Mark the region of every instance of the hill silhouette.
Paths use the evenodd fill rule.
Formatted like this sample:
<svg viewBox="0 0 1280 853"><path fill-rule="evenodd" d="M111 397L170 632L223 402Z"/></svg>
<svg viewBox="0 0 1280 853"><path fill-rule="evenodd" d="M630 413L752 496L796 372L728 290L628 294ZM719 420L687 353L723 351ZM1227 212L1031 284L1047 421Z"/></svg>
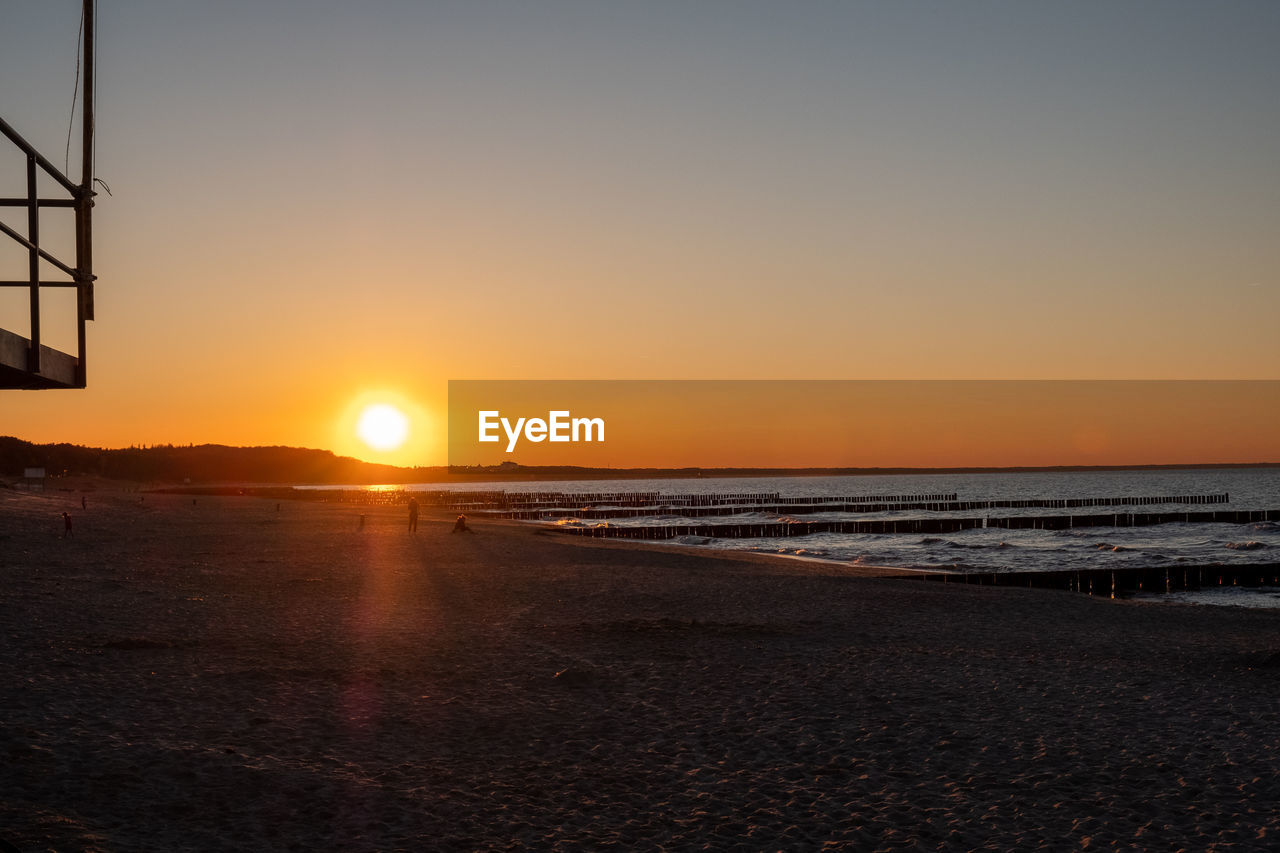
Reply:
<svg viewBox="0 0 1280 853"><path fill-rule="evenodd" d="M398 483L421 474L422 470L365 462L349 457L340 457L329 451L278 446L258 447L239 447L211 444L182 446L164 445L118 449L102 449L69 444L36 444L11 437L0 437L0 474L20 477L26 467L44 468L48 475L87 475L119 480L208 483L217 482L345 484Z"/></svg>

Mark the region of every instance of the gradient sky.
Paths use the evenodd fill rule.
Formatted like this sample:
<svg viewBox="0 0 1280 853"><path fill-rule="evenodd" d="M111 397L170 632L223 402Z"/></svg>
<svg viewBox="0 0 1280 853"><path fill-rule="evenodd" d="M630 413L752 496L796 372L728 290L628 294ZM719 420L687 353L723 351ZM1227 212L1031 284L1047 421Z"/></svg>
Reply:
<svg viewBox="0 0 1280 853"><path fill-rule="evenodd" d="M551 381L450 381L449 386L449 461L451 465L521 464L602 467L897 467L906 455L914 467L985 467L1127 464L1251 463L1276 459L1277 426L1280 422L1280 381L767 381ZM559 442L529 440L519 429L519 417L550 420L550 411L562 411ZM606 441L596 432L573 441L568 422L573 418L600 418ZM498 412L489 416L491 442L479 441L479 412Z"/></svg>
<svg viewBox="0 0 1280 853"><path fill-rule="evenodd" d="M1277 378L1280 306L1280 4L1273 2L528 2L202 2L109 0L99 5L98 173L113 189L96 207L97 321L89 326L89 389L75 392L0 392L0 435L101 445L206 442L313 446L396 464L443 464L446 380L540 378ZM0 115L61 164L74 81L79 2L9 3L0 32ZM400 454L373 454L351 436L352 406L384 392L415 408L416 441ZM0 148L0 195L21 192L23 159ZM25 332L25 301L0 293L0 327ZM50 301L46 342L73 347ZM0 248L1 277L22 277L22 255Z"/></svg>

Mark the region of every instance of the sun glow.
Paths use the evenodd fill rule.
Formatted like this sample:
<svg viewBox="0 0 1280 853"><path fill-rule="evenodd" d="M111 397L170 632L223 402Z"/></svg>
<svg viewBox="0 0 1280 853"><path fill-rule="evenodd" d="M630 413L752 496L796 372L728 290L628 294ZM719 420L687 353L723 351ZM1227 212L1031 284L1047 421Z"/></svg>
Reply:
<svg viewBox="0 0 1280 853"><path fill-rule="evenodd" d="M409 393L389 384L351 392L331 422L331 436L328 441L330 449L338 455L351 457L367 462L407 467L444 464L445 449L439 409L443 407L443 401L424 404L423 399L428 396L422 392Z"/></svg>
<svg viewBox="0 0 1280 853"><path fill-rule="evenodd" d="M401 410L389 404L381 403L367 406L363 409L356 426L356 434L371 448L378 451L391 451L400 448L409 436L409 419Z"/></svg>

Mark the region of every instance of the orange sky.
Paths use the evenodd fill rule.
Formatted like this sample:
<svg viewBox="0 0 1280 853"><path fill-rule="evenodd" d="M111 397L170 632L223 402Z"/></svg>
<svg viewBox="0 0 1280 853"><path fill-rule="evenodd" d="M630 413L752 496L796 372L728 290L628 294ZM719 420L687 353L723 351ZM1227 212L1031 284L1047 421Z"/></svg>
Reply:
<svg viewBox="0 0 1280 853"><path fill-rule="evenodd" d="M1280 422L1280 382L1106 382L1092 381L820 382L450 382L450 463L493 465L507 460L527 464L615 467L932 467L1271 462L1275 457L1276 424ZM604 443L535 443L522 438L510 454L507 441L477 443L477 411L497 410L512 423L520 416L546 418L551 410L569 410L574 417L601 417L606 423Z"/></svg>
<svg viewBox="0 0 1280 853"><path fill-rule="evenodd" d="M370 3L179 4L137 0L100 9L98 172L113 189L96 206L97 321L90 325L87 391L0 393L0 435L105 446L200 443L305 445L395 464L444 464L447 382L451 379L1272 379L1280 362L1280 240L1279 112L1280 56L1273 48L1280 12L1275 4L1093 4L1089 7L808 3L781 18L774 4ZM78 3L36 3L8 9L0 40L3 117L60 164L72 95ZM352 434L356 407L386 397L413 411L412 443L396 453L375 453ZM1164 438L1094 453L1112 463L1219 452L1202 441L1166 445ZM947 438L917 435L894 465L942 464ZM72 346L66 306L52 295L45 306L45 343ZM0 328L25 332L23 293L0 289ZM25 163L0 148L0 196L21 194ZM777 432L759 435L760 453L789 459L797 445ZM24 253L0 244L0 280L24 276ZM70 233L49 210L42 228L56 243ZM798 406L785 412L797 427L818 415Z"/></svg>

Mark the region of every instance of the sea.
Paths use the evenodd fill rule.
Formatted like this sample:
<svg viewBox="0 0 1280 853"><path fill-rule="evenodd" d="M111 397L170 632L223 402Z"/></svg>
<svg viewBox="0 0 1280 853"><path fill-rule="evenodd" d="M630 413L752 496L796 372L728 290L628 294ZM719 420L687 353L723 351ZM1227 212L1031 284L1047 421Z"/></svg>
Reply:
<svg viewBox="0 0 1280 853"><path fill-rule="evenodd" d="M771 538L725 538L686 536L656 541L719 550L744 550L852 564L964 573L1228 565L1270 565L1280 563L1280 524L1272 520L1238 524L1173 522L1141 527L1079 527L1061 530L984 528L932 535L827 533ZM1165 504L1114 507L1115 512L1137 512L1280 509L1280 468L1183 469L870 475L855 476L491 482L446 487L451 490L563 493L646 492L681 495L776 493L780 499L840 496L955 494L958 501L1006 501L1227 494L1228 501L1208 506ZM789 516L725 507L722 514L691 519L673 513L554 519L560 526L652 526L726 523L779 522ZM957 516L1065 515L1113 512L1112 508L1058 509L1029 507L958 511L899 510L877 513L819 512L793 516L800 521L899 519ZM1280 608L1280 588L1231 588L1161 596L1171 602ZM438 490L439 485L425 484L406 487L412 490Z"/></svg>

